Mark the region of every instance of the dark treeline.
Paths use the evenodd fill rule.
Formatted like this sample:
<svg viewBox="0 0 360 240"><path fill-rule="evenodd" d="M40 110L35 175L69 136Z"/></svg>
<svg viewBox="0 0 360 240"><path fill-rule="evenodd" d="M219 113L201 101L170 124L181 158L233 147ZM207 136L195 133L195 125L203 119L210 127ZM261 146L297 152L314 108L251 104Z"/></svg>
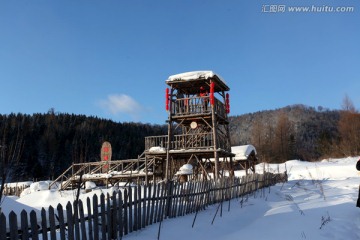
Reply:
<svg viewBox="0 0 360 240"><path fill-rule="evenodd" d="M356 111L351 102L347 102L350 106L344 106L344 110L329 110L321 107L315 108L302 105L294 105L275 110L271 110L236 116L230 118L230 128L232 145L238 145L251 144L255 146L261 161L270 162L283 162L290 159L298 159L310 161L314 161L323 158L332 157L355 156L360 154L360 114Z"/></svg>
<svg viewBox="0 0 360 240"><path fill-rule="evenodd" d="M31 115L21 114L0 115L0 151L1 155L0 168L3 173L6 167L7 173L7 181L14 181L32 179L52 179L57 177L73 163L96 161L100 161L100 149L103 142L108 141L112 144L113 150L112 159L116 160L136 158L144 151L144 137L149 136L167 134L167 126L163 125L156 125L137 123L119 123L94 117L88 117L84 115L64 114L57 114L50 110L48 114L35 114Z"/></svg>
<svg viewBox="0 0 360 240"><path fill-rule="evenodd" d="M116 160L137 158L144 150L144 137L148 136L167 135L167 125L156 125L137 123L119 123L94 117L70 114L57 114L50 110L48 114L35 114L31 115L21 114L0 115L0 168L1 178L10 181L15 181L33 179L53 179L57 177L73 163L99 161L101 144L105 141L112 143L113 151L112 159ZM283 162L290 159L299 159L312 161L327 157L360 156L360 115L353 106L350 100L341 110L328 110L320 107L317 109L302 105L295 105L275 110L271 110L230 117L230 132L232 145L240 145L251 144L256 147L260 161L271 162Z"/></svg>

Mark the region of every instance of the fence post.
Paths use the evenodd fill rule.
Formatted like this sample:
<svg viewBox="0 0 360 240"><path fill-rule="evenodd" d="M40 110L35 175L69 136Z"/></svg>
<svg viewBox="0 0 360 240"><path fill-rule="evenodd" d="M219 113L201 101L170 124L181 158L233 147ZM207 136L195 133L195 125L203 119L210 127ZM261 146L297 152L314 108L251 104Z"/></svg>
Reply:
<svg viewBox="0 0 360 240"><path fill-rule="evenodd" d="M66 206L66 212L68 228L68 238L69 240L73 240L74 238L74 221L72 213L72 206L70 202L68 202Z"/></svg>
<svg viewBox="0 0 360 240"><path fill-rule="evenodd" d="M47 223L46 210L43 208L42 207L41 214L41 225L42 239L44 240L48 240L47 231Z"/></svg>
<svg viewBox="0 0 360 240"><path fill-rule="evenodd" d="M134 192L133 196L134 194L133 204L134 208L133 206L133 224L134 222L133 226L133 230L135 231L138 230L138 203L137 205L138 197L138 190L137 192L138 186L136 186L135 185L133 193Z"/></svg>
<svg viewBox="0 0 360 240"><path fill-rule="evenodd" d="M129 229L130 234L133 230L133 217L132 204L133 206L132 197L132 189L131 185L128 189L128 199L129 197L128 205L129 219L128 217Z"/></svg>
<svg viewBox="0 0 360 240"><path fill-rule="evenodd" d="M187 199L186 203L185 214L189 214L190 212L191 202L192 196L193 182L187 182L186 189L186 201Z"/></svg>
<svg viewBox="0 0 360 240"><path fill-rule="evenodd" d="M48 210L49 222L50 232L50 236L51 240L56 240L56 231L55 218L54 209L51 205Z"/></svg>
<svg viewBox="0 0 360 240"><path fill-rule="evenodd" d="M99 240L99 221L98 204L98 199L97 195L93 195L93 224L94 236L94 240Z"/></svg>
<svg viewBox="0 0 360 240"><path fill-rule="evenodd" d="M177 216L182 216L182 212L184 203L185 196L184 198L185 193L184 189L183 186L184 188L184 183L179 183L178 187L179 189L178 205L179 205L177 213L176 217Z"/></svg>
<svg viewBox="0 0 360 240"><path fill-rule="evenodd" d="M137 188L138 193L137 196L138 194L138 199L137 203L138 207L138 212L137 214L138 218L137 220L138 224L137 228L138 230L141 229L142 224L141 213L141 204L142 200L141 195L141 185L138 185L138 190Z"/></svg>
<svg viewBox="0 0 360 240"><path fill-rule="evenodd" d="M83 203L80 199L78 202L78 205L79 215L80 221L81 235L81 239L83 240L87 240L87 233L85 223L85 219L84 212Z"/></svg>
<svg viewBox="0 0 360 240"><path fill-rule="evenodd" d="M127 235L128 233L128 192L126 188L124 191L123 207L124 205L124 218L123 222L124 226L124 235Z"/></svg>
<svg viewBox="0 0 360 240"><path fill-rule="evenodd" d="M101 213L100 211L101 219L101 238L102 240L106 240L107 235L106 234L106 225L107 225L105 213L105 195L102 193L100 196L100 205Z"/></svg>
<svg viewBox="0 0 360 240"><path fill-rule="evenodd" d="M74 221L73 221L75 232L75 238L78 240L80 240L80 234L79 217L79 209L78 204L79 204L78 200L75 200L73 204L73 214L74 218L73 216Z"/></svg>
<svg viewBox="0 0 360 240"><path fill-rule="evenodd" d="M151 184L147 184L146 186L148 190L147 191L147 211L146 215L145 226L149 225L151 204L151 194L152 196L151 192L152 194L151 189L152 185Z"/></svg>
<svg viewBox="0 0 360 240"><path fill-rule="evenodd" d="M112 232L112 213L111 198L109 193L107 193L106 202L106 210L105 214L106 220L106 225L107 239L113 239Z"/></svg>
<svg viewBox="0 0 360 240"><path fill-rule="evenodd" d="M147 186L145 185L143 185L143 195L141 199L142 199L142 204L143 202L142 207L143 211L141 221L142 219L141 226L143 228L145 228L146 224L147 214Z"/></svg>
<svg viewBox="0 0 360 240"><path fill-rule="evenodd" d="M22 210L21 213L21 225L22 239L29 239L29 234L28 229L29 231L28 219L27 212L24 210Z"/></svg>
<svg viewBox="0 0 360 240"><path fill-rule="evenodd" d="M4 240L7 239L6 236L6 218L4 214L0 212L0 240Z"/></svg>
<svg viewBox="0 0 360 240"><path fill-rule="evenodd" d="M118 219L118 235L120 238L121 239L123 235L124 228L123 219L124 219L123 214L123 209L124 207L122 197L122 193L119 189L118 196L118 211L117 215Z"/></svg>
<svg viewBox="0 0 360 240"><path fill-rule="evenodd" d="M171 217L176 217L178 214L179 203L180 197L179 198L180 194L180 183L174 183L173 197L172 210Z"/></svg>
<svg viewBox="0 0 360 240"><path fill-rule="evenodd" d="M158 209L159 207L158 211L157 222L161 222L163 218L163 214L164 210L163 205L164 207L164 200L163 202L164 194L165 190L163 189L166 189L166 185L164 188L164 184L159 184L159 196L158 200L159 202Z"/></svg>
<svg viewBox="0 0 360 240"><path fill-rule="evenodd" d="M158 216L160 201L160 197L159 199L160 194L160 190L161 188L160 183L156 183L158 184L154 184L154 196L156 192L156 197L154 199L155 206L154 217L152 222L154 223L158 222Z"/></svg>
<svg viewBox="0 0 360 240"><path fill-rule="evenodd" d="M9 218L10 234L10 238L13 239L18 239L18 232L17 215L14 213L16 212L11 211L9 214Z"/></svg>
<svg viewBox="0 0 360 240"><path fill-rule="evenodd" d="M33 240L37 240L39 239L38 236L38 229L36 213L33 209L30 213L30 217L31 231L31 235Z"/></svg>
<svg viewBox="0 0 360 240"><path fill-rule="evenodd" d="M165 218L170 217L171 215L171 210L172 204L171 206L172 200L172 194L173 186L173 182L174 181L170 180L166 182L166 193L165 191L166 197L166 202L164 208L165 206Z"/></svg>
<svg viewBox="0 0 360 240"><path fill-rule="evenodd" d="M151 202L151 208L150 215L149 224L151 225L154 221L154 213L156 216L155 212L156 208L155 210L155 204L156 204L155 200L156 196L157 185L155 182L153 185L153 190Z"/></svg>
<svg viewBox="0 0 360 240"><path fill-rule="evenodd" d="M63 208L61 204L58 204L57 207L58 217L60 232L60 238L61 240L65 240L65 228Z"/></svg>
<svg viewBox="0 0 360 240"><path fill-rule="evenodd" d="M118 207L116 194L115 190L112 195L112 199L111 216L111 231L112 239L117 239L117 232L118 222L117 211Z"/></svg>
<svg viewBox="0 0 360 240"><path fill-rule="evenodd" d="M89 240L93 240L93 230L92 221L93 223L92 219L93 215L92 217L92 212L90 199L88 196L86 200L87 205L88 217L88 232Z"/></svg>

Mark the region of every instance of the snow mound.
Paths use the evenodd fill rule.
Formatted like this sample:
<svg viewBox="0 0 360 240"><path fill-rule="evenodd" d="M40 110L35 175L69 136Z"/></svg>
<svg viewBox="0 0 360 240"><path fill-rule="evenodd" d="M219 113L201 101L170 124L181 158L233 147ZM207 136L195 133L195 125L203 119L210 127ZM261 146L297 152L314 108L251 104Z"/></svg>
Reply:
<svg viewBox="0 0 360 240"><path fill-rule="evenodd" d="M30 190L31 192L35 192L39 191L48 190L49 188L49 186L50 182L48 181L38 181L40 182L35 182L30 185Z"/></svg>
<svg viewBox="0 0 360 240"><path fill-rule="evenodd" d="M86 181L85 184L85 189L89 190L92 189L96 188L97 187L95 183L91 181Z"/></svg>
<svg viewBox="0 0 360 240"><path fill-rule="evenodd" d="M175 175L189 175L193 174L193 166L190 164L184 164Z"/></svg>
<svg viewBox="0 0 360 240"><path fill-rule="evenodd" d="M157 147L151 147L149 150L149 152L164 152L167 150L163 147L155 146Z"/></svg>
<svg viewBox="0 0 360 240"><path fill-rule="evenodd" d="M249 155L254 151L255 155L257 154L255 147L252 145L242 145L240 146L235 146L231 147L231 152L235 154L235 159L233 160L244 160L248 159Z"/></svg>

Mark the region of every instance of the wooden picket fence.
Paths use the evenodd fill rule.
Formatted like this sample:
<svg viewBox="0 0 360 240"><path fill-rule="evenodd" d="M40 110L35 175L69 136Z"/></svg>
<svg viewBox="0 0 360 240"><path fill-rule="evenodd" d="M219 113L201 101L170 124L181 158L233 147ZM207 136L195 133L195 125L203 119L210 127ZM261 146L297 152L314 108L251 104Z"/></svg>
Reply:
<svg viewBox="0 0 360 240"><path fill-rule="evenodd" d="M182 183L170 181L162 183L145 185L125 188L106 195L101 193L100 197L94 195L91 199L87 198L86 203L81 200L66 204L65 209L60 204L54 209L51 205L47 211L43 208L39 217L34 210L28 214L24 209L18 217L14 212L9 213L8 220L4 214L0 214L0 240L13 239L53 240L58 239L79 240L120 239L124 236L152 224L160 222L167 218L173 218L203 210L209 205L244 196L257 190L280 182L287 181L286 173L279 174L266 173L249 175L238 178L224 178L217 180L212 180Z"/></svg>
<svg viewBox="0 0 360 240"><path fill-rule="evenodd" d="M28 187L27 185L15 186L11 186L11 187L6 185L4 186L3 195L7 195L20 196L21 192L26 188Z"/></svg>

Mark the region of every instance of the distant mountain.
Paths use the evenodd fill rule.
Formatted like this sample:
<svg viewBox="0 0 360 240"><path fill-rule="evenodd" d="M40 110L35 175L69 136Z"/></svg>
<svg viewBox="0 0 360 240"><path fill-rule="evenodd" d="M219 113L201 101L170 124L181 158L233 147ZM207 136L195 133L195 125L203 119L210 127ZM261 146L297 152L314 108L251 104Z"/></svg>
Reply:
<svg viewBox="0 0 360 240"><path fill-rule="evenodd" d="M330 110L320 107L317 109L303 105L293 105L274 110L268 110L236 116L230 117L230 128L232 145L252 144L257 148L259 156L265 161L274 162L282 162L289 159L294 159L315 160L328 154L333 143L339 139L338 124L340 117L340 110ZM282 150L276 149L280 147Z"/></svg>

